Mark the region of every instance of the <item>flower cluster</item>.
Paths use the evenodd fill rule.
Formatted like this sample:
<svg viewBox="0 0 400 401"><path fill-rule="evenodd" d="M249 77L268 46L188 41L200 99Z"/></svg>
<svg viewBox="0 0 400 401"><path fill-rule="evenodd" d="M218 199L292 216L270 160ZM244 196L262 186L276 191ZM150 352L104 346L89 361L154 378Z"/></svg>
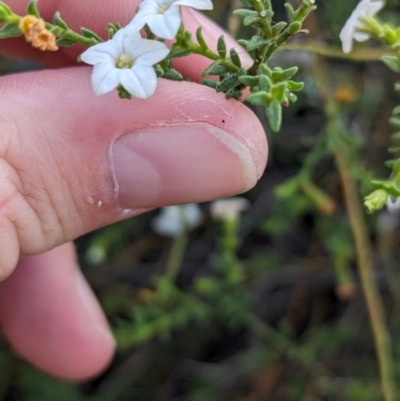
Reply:
<svg viewBox="0 0 400 401"><path fill-rule="evenodd" d="M54 51L61 47L68 47L78 44L87 47L78 60L93 66L91 81L95 95L102 95L117 89L119 97L130 99L134 97L146 99L155 94L158 77L175 81L191 80L173 68L174 60L193 55L202 56L211 62L200 74L197 81L224 95L226 99L246 100L251 104L264 107L270 127L275 132L279 131L282 121L282 108L297 100L295 93L303 88L303 83L292 80L298 69L294 67L283 69L278 67L270 68L269 61L280 47L297 35L307 33L302 27L308 15L316 9L315 0L302 0L296 9L289 4L285 4L288 14L287 21L275 22L273 8L270 0L239 0L243 8L237 8L233 13L243 20L243 25L255 31L250 40L238 39L238 43L244 48L253 63L243 63L236 47L228 48L224 35L219 37L215 46L210 47L203 35L202 26L198 27L195 34L186 29L182 21L182 7L189 7L200 10L212 10L213 0L141 0L133 18L126 26L108 23L107 27L108 39L104 39L95 32L84 27L74 30L62 19L60 12L56 11L51 22L41 17L37 0L30 0L24 15L17 14L4 2L0 0L0 39L23 36L34 47L43 51L47 50Z"/></svg>
<svg viewBox="0 0 400 401"><path fill-rule="evenodd" d="M58 47L56 43L56 38L54 34L46 29L45 23L43 19L37 17L32 15L27 15L19 20L19 28L24 35L27 42L32 44L32 46L39 49L43 51L57 51Z"/></svg>
<svg viewBox="0 0 400 401"><path fill-rule="evenodd" d="M194 8L204 10L213 8L211 0L143 0L135 17L127 26L118 30L110 40L94 45L84 52L79 58L84 62L94 66L92 77L92 84L94 92L99 96L120 87L131 95L144 99L153 95L157 85L157 76L153 66L166 58L170 51L168 47L160 40L144 39L140 37L140 30L147 25L154 35L161 39L174 39L182 23L180 6L190 6Z"/></svg>

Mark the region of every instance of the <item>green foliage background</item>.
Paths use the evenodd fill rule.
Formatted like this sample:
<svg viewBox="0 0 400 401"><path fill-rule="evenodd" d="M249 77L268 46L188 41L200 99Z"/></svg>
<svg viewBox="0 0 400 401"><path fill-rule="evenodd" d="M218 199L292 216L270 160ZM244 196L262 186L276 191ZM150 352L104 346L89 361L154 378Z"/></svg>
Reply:
<svg viewBox="0 0 400 401"><path fill-rule="evenodd" d="M35 370L16 357L4 342L0 343L0 400L49 401L70 401L235 400L305 401L310 400L373 401L382 400L377 362L364 299L359 283L353 237L343 196L342 183L332 153L336 138L346 144L346 152L351 155L349 174L364 197L372 188L371 178L386 177L390 172L384 165L392 131L388 121L392 109L399 101L392 88L398 77L379 62L351 62L340 59L327 59L329 95L335 104L346 129L335 132L324 107L314 68L315 56L308 52L282 50L272 61L283 68L298 64L300 70L299 77L306 85L297 102L285 110L282 131L273 135L269 132L262 109L253 108L265 125L270 147L270 160L267 170L257 186L245 195L253 204L243 216L238 227L238 243L224 247L224 227L209 218L209 204L200 205L207 217L201 227L190 234L176 283L165 276L165 268L173 242L152 232L150 223L156 211L92 233L76 241L82 268L97 293L115 332L120 347L115 361L102 376L88 383L75 384L63 383ZM400 280L399 251L400 215L383 211L367 217L377 284L384 300L396 361L400 355ZM311 32L308 38L298 37L290 43L300 47L314 41L339 47L338 34L358 0L317 0L318 10L309 20L307 27ZM211 16L224 26L233 26L228 13L234 1L219 0ZM394 23L400 22L400 8L397 1L391 0L382 14ZM20 68L20 63L3 60L2 69L6 73ZM285 19L285 11L280 0L275 0L276 20ZM400 389L399 369L396 365L396 387Z"/></svg>

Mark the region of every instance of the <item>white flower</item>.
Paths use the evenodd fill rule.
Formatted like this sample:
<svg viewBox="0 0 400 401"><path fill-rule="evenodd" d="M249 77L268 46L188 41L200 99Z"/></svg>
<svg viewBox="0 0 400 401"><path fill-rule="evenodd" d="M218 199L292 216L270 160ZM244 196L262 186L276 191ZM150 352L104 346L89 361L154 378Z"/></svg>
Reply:
<svg viewBox="0 0 400 401"><path fill-rule="evenodd" d="M390 213L399 213L400 211L400 197L394 198L396 197L389 196L386 203L387 208Z"/></svg>
<svg viewBox="0 0 400 401"><path fill-rule="evenodd" d="M157 85L157 76L152 66L165 58L170 51L166 45L158 41L142 39L139 32L132 29L123 28L116 32L113 38L105 42L93 46L86 50L79 58L86 63L94 66L91 80L94 91L96 95L101 95L111 91L121 85L131 94L136 97L144 99L153 95Z"/></svg>
<svg viewBox="0 0 400 401"><path fill-rule="evenodd" d="M142 29L147 24L152 32L152 33L161 38L166 39L174 39L176 36L182 21L180 10L180 6L187 6L201 10L210 10L214 8L211 0L143 0L140 5L138 12L130 24L138 30Z"/></svg>
<svg viewBox="0 0 400 401"><path fill-rule="evenodd" d="M225 220L225 219L230 220L234 219L243 211L247 210L250 206L250 202L246 199L241 197L234 197L215 201L211 204L210 212L212 217L216 220L220 219Z"/></svg>
<svg viewBox="0 0 400 401"><path fill-rule="evenodd" d="M368 15L373 16L381 10L385 4L385 0L361 0L347 21L339 35L342 43L343 52L347 54L351 52L353 48L353 39L360 42L365 41L369 38L368 34L356 31L365 27L360 19Z"/></svg>
<svg viewBox="0 0 400 401"><path fill-rule="evenodd" d="M203 220L203 215L200 207L196 204L187 204L189 205L177 206L171 206L162 208L160 214L152 220L152 229L158 234L170 237L175 237L183 232L196 227L200 225Z"/></svg>

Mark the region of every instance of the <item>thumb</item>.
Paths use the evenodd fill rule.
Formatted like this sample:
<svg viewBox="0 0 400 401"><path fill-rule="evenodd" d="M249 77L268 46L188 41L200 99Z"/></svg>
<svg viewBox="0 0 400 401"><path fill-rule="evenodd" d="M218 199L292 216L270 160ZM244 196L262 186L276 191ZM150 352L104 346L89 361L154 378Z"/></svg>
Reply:
<svg viewBox="0 0 400 401"><path fill-rule="evenodd" d="M90 84L90 68L83 67L23 74L1 78L0 87L0 238L0 277L4 278L11 273L20 255L41 253L94 229L137 214L144 210L166 205L204 201L232 195L246 190L255 185L265 166L267 149L263 129L253 113L237 101L226 101L223 96L206 87L191 83L176 83L161 80L156 94L148 100L122 100L114 93L99 97L93 96Z"/></svg>

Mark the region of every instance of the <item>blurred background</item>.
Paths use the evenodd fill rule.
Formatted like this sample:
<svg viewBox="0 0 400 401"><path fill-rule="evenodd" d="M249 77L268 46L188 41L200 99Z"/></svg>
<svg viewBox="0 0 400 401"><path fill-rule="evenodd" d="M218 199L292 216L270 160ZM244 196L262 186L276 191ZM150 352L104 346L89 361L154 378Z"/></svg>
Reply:
<svg viewBox="0 0 400 401"><path fill-rule="evenodd" d="M263 110L253 109L264 125L270 148L269 162L265 173L255 188L243 195L250 203L236 218L214 219L210 204L199 204L191 225L185 231L172 229L165 231L166 219L183 221L188 209L181 208L172 216L162 216L158 210L89 234L76 242L81 265L109 318L119 345L117 354L111 366L99 377L86 383L74 384L57 381L21 361L0 338L0 400L9 401L290 401L381 401L379 370L370 323L358 272L354 230L358 228L364 232L364 247L375 271L375 280L384 304L387 323L392 337L395 362L400 356L400 213L385 210L368 216L362 208L362 198L372 190L371 179L388 177L390 170L384 166L394 130L388 123L392 109L400 102L392 88L398 77L377 60L382 53L380 45L370 41L367 48L359 45L350 61L342 57L338 34L359 0L317 0L318 10L307 19L308 36L298 36L273 58L272 64L285 68L296 65L301 69L295 79L306 83L296 103L285 110L282 131L271 135ZM234 0L217 0L210 16L233 33L245 38L248 33L229 12L240 3ZM387 6L379 16L399 25L400 7L396 0L387 0ZM38 67L14 60L2 59L0 68L4 74ZM286 20L283 0L274 0L275 21ZM395 364L396 386L400 389L400 365ZM351 221L353 211L362 210L357 222ZM324 51L339 57L318 57Z"/></svg>

